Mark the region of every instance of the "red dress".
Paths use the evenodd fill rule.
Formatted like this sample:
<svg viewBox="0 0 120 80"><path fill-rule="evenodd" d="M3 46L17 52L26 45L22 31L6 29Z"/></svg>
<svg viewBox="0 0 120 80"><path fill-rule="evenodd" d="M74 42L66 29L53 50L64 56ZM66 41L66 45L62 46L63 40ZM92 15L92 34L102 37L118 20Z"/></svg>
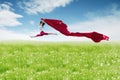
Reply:
<svg viewBox="0 0 120 80"><path fill-rule="evenodd" d="M67 26L67 25L60 20L52 19L45 19L41 18L41 20L42 20L49 25L58 31L67 36L71 36L82 37L86 37L91 39L95 42L100 42L102 40L109 40L109 37L100 33L96 32L90 32L84 33L76 32L72 32L68 31Z"/></svg>
<svg viewBox="0 0 120 80"><path fill-rule="evenodd" d="M36 35L36 37L46 35L47 35L49 34L43 31L40 32L40 33Z"/></svg>

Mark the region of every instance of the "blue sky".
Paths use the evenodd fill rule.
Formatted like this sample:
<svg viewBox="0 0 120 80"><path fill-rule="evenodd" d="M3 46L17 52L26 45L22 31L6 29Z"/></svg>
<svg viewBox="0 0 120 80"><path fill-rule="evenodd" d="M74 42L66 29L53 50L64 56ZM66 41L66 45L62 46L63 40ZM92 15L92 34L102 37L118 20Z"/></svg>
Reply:
<svg viewBox="0 0 120 80"><path fill-rule="evenodd" d="M119 41L120 39L120 34L119 36L120 28L120 0L0 0L0 40L32 40L51 41L72 41L88 40L90 39L84 38L66 37L53 29L47 25L45 25L44 31L49 32L55 32L59 34L56 36L45 36L33 39L32 39L28 36L33 35L39 33L39 27L38 25L41 18L47 18L60 19L67 24L70 31L85 32L96 31L105 34L109 36L111 41Z"/></svg>

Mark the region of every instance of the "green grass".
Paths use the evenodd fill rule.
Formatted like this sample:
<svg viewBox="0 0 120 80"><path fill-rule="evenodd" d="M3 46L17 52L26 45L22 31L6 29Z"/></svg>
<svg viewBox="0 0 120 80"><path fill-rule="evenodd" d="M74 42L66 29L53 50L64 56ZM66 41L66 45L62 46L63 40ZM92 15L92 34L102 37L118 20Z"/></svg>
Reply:
<svg viewBox="0 0 120 80"><path fill-rule="evenodd" d="M120 80L120 44L118 43L101 43L95 44L96 43L91 43L83 42L85 43L77 42L66 42L53 43L45 42L1 42L0 45L0 80Z"/></svg>

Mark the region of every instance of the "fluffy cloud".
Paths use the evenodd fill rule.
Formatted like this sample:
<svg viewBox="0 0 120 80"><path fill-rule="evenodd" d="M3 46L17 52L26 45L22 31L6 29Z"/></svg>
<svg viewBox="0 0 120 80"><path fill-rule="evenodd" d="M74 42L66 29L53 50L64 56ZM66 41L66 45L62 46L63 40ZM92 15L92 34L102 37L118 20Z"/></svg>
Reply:
<svg viewBox="0 0 120 80"><path fill-rule="evenodd" d="M21 23L16 19L19 18L24 17L21 15L17 14L13 12L15 10L10 7L11 5L12 7L12 4L7 2L3 3L5 4L0 4L0 40L13 40L14 39L15 40L24 39L22 40L27 39L29 38L26 38L26 35L16 33L12 31L6 29L6 27L13 26L21 25L23 23Z"/></svg>
<svg viewBox="0 0 120 80"><path fill-rule="evenodd" d="M8 4L0 4L0 27L11 26L15 26L23 24L21 23L16 19L21 18L24 16L14 13L12 10L14 10L9 6L13 5L9 3L10 4L6 3Z"/></svg>
<svg viewBox="0 0 120 80"><path fill-rule="evenodd" d="M48 13L55 9L55 8L60 7L64 7L72 1L74 0L30 0L28 1L19 2L19 4L20 8L24 9L27 13L31 14L44 13Z"/></svg>
<svg viewBox="0 0 120 80"><path fill-rule="evenodd" d="M92 14L88 16L90 16L88 20L82 22L78 22L74 24L71 24L69 28L70 28L71 31L77 31L86 32L90 31L88 32L92 31L96 31L107 35L110 37L110 40L120 40L120 34L119 36L120 28L120 9L118 9L118 7L113 6L111 9L107 10L107 14L105 16L101 15L103 16L100 15L99 17L99 14L94 13L90 13Z"/></svg>
<svg viewBox="0 0 120 80"><path fill-rule="evenodd" d="M21 34L11 31L4 29L0 29L0 41L3 40L29 40L31 38L29 36L22 34Z"/></svg>

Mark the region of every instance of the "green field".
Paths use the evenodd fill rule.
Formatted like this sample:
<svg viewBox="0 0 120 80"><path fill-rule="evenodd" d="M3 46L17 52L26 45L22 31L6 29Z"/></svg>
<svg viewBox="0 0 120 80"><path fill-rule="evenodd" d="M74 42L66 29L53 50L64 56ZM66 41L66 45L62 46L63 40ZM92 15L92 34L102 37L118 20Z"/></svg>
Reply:
<svg viewBox="0 0 120 80"><path fill-rule="evenodd" d="M54 42L51 43L47 42L19 42L15 41L17 42L0 42L0 80L120 80L120 44L118 43L112 43L108 42L104 43L103 42L99 43L85 42L58 42L60 43Z"/></svg>

